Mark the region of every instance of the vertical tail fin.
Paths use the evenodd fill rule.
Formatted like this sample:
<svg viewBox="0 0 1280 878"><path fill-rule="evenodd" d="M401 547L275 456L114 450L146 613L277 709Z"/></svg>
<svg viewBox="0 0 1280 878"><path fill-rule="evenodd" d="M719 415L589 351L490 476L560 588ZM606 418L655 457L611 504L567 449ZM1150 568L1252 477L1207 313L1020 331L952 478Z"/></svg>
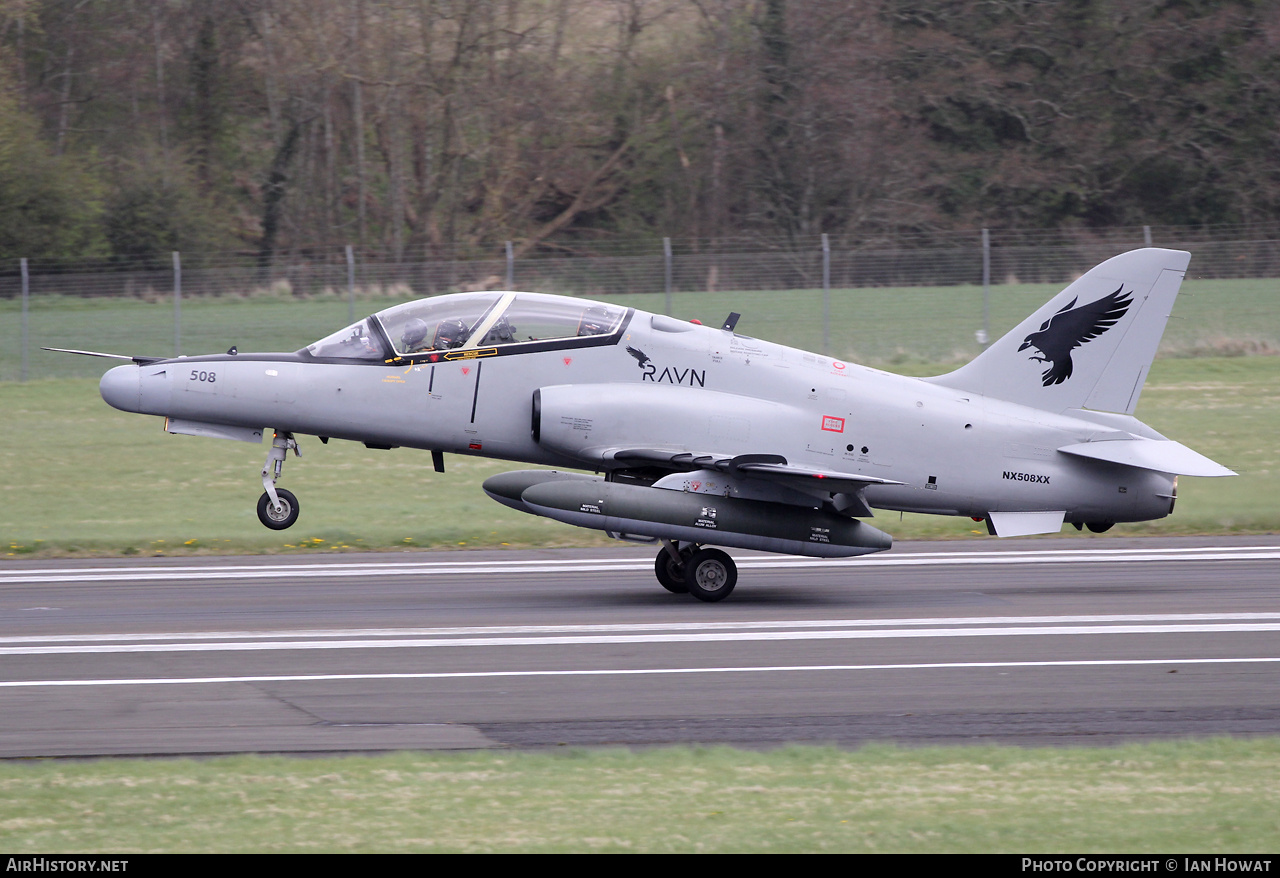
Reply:
<svg viewBox="0 0 1280 878"><path fill-rule="evenodd" d="M951 373L926 380L945 386L1055 412L1078 408L1132 414L1190 260L1189 252L1149 248L1131 251L1112 258L1090 270L968 364Z"/></svg>

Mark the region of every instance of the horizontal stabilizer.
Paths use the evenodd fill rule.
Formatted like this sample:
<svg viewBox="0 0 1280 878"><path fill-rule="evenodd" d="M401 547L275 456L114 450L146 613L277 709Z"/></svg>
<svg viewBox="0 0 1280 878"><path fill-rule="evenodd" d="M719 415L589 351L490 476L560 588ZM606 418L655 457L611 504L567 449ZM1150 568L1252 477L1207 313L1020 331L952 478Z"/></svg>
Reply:
<svg viewBox="0 0 1280 878"><path fill-rule="evenodd" d="M1206 477L1232 476L1236 473L1176 441L1135 438L1130 440L1100 441L1080 443L1059 447L1059 451L1067 454L1171 474Z"/></svg>

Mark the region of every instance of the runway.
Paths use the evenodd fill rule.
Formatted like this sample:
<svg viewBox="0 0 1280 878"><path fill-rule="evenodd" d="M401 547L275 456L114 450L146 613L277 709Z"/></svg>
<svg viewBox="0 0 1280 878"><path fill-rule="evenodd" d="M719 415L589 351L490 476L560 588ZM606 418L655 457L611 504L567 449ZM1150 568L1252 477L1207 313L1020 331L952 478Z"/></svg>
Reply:
<svg viewBox="0 0 1280 878"><path fill-rule="evenodd" d="M654 579L651 549L515 551L9 562L0 567L0 757L365 752L392 750L725 743L755 748L791 743L942 743L1099 744L1193 735L1280 734L1280 538L1269 536L1220 539L1081 539L898 544L889 554L834 561L739 553L739 587L728 601L712 605L663 591Z"/></svg>

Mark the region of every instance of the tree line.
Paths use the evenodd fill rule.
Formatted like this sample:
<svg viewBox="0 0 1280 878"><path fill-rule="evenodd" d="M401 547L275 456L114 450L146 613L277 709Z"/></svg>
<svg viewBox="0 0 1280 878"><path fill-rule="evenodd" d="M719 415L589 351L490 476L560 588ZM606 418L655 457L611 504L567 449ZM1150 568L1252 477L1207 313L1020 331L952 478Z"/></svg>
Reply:
<svg viewBox="0 0 1280 878"><path fill-rule="evenodd" d="M983 226L1051 229L1143 224L1200 225L1261 223L1280 219L1280 4L1237 0L223 0L0 0L0 256L164 259L171 250L241 250L269 261L280 251L347 244L414 257L512 239L519 256L538 251L590 252L618 239L665 236L710 242L746 236L797 238L824 233L849 243Z"/></svg>

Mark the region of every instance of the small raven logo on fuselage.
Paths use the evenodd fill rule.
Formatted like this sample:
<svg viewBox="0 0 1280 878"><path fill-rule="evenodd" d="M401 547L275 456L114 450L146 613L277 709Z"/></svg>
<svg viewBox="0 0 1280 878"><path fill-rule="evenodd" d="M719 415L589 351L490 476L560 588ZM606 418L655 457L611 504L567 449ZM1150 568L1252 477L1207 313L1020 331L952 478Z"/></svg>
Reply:
<svg viewBox="0 0 1280 878"><path fill-rule="evenodd" d="M667 366L659 373L656 365L651 358L642 351L627 345L626 350L637 362L641 370L641 381L705 387L706 375L706 370L698 370L691 367L687 367L682 369L675 366Z"/></svg>
<svg viewBox="0 0 1280 878"><path fill-rule="evenodd" d="M1132 293L1124 294L1122 285L1114 292L1094 302L1077 307L1075 298L1042 324L1039 331L1029 334L1024 340L1018 351L1035 347L1044 356L1030 356L1030 360L1051 364L1042 374L1042 385L1047 387L1063 383L1073 374L1072 350L1106 332L1124 316L1132 302Z"/></svg>

